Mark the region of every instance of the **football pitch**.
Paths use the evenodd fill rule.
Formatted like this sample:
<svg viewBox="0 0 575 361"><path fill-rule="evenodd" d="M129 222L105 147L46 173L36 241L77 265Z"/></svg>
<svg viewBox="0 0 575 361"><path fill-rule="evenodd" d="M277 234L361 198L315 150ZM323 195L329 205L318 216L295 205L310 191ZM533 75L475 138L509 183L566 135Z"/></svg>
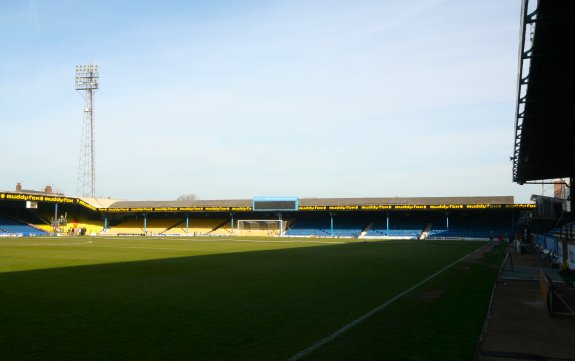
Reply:
<svg viewBox="0 0 575 361"><path fill-rule="evenodd" d="M482 242L446 241L393 241L369 242L333 240L182 238L71 238L52 238L0 239L0 360L391 360L470 360L482 326L502 252L501 248L485 249Z"/></svg>

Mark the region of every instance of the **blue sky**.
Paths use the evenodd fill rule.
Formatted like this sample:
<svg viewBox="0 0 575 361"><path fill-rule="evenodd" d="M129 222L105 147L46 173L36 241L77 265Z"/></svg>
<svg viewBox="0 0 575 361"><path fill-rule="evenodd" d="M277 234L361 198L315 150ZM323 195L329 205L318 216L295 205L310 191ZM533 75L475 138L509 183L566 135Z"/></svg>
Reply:
<svg viewBox="0 0 575 361"><path fill-rule="evenodd" d="M512 183L510 155L513 145L520 1L487 0L479 2L449 0L341 1L118 1L8 0L0 2L0 42L3 47L0 70L0 123L2 131L0 189L12 190L18 181L27 189L42 189L47 183L69 195L75 194L84 99L74 89L74 66L91 63L100 65L100 88L95 97L96 141L96 190L99 197L138 200L168 200L193 192L201 199L248 198L255 196L352 197L473 196L514 195L517 202L527 202L531 194L541 192L541 186L520 186Z"/></svg>

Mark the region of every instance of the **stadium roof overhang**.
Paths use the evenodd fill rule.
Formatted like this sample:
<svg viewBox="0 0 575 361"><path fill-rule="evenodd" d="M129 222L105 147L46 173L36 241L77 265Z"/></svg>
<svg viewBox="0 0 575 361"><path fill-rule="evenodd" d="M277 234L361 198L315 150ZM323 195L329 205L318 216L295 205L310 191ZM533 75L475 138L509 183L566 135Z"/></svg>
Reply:
<svg viewBox="0 0 575 361"><path fill-rule="evenodd" d="M299 210L354 210L371 209L375 206L391 206L395 209L409 209L409 206L442 206L470 204L475 205L491 205L514 204L514 196L480 196L476 197L417 197L407 198L403 197L379 198L299 198ZM159 210L168 209L180 210L191 209L219 211L221 210L240 211L252 210L252 200L244 199L242 200L196 200L191 202L181 201L120 201L112 204L107 208L102 208L107 211L142 209Z"/></svg>
<svg viewBox="0 0 575 361"><path fill-rule="evenodd" d="M575 177L575 115L573 106L575 98L575 0L538 0L536 11L528 13L529 0L523 0L522 12L518 78L514 152L513 157L513 181L521 184L535 180Z"/></svg>
<svg viewBox="0 0 575 361"><path fill-rule="evenodd" d="M26 208L37 208L37 204L56 204L78 206L96 212L121 214L164 213L194 213L253 212L253 199L216 200L172 201L121 201L106 199L84 198L31 194L19 192L0 192L0 206L26 203ZM519 209L532 209L535 204L514 204L514 196L479 196L475 197L433 197L347 198L300 198L297 211L391 211L431 210L438 211L444 210ZM32 207L28 207L28 202L36 204Z"/></svg>
<svg viewBox="0 0 575 361"><path fill-rule="evenodd" d="M384 198L299 198L297 211L330 212L336 213L342 211L360 212L365 211L371 212L376 211L410 211L419 210L442 211L481 210L529 210L534 208L535 204L514 204L514 196L480 196L478 197L422 197L406 198L402 197ZM197 200L187 203L180 201L122 201L112 204L106 208L99 208L98 211L106 213L118 213L122 214L137 213L172 213L176 212L183 213L198 213L255 212L264 210L255 210L252 206L252 200L245 199L241 200ZM271 213L278 212L278 210L265 211ZM287 209L280 212L289 212Z"/></svg>

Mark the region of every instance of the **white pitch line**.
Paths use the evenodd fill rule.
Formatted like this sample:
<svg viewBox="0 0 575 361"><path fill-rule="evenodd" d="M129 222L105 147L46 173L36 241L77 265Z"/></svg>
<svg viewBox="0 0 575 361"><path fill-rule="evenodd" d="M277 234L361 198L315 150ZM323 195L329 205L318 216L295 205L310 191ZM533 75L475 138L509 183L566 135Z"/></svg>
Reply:
<svg viewBox="0 0 575 361"><path fill-rule="evenodd" d="M429 281L453 266L469 257L480 249L478 248L467 255L455 261L421 281L400 293L363 315L345 325L333 333L323 338L301 351L286 360L288 361L294 361L299 360L330 342L350 329L393 303L415 289Z"/></svg>
<svg viewBox="0 0 575 361"><path fill-rule="evenodd" d="M158 250L183 251L204 252L212 252L209 250L199 250L192 248L179 248L157 247L152 247L130 246L113 246L99 245L95 245L92 247L99 248L105 248L126 249L138 249L153 250L151 251Z"/></svg>
<svg viewBox="0 0 575 361"><path fill-rule="evenodd" d="M216 237L212 239L196 239L185 237L147 237L149 238L144 240L138 239L137 241L147 242L158 241L170 241L192 243L205 243L228 242L260 243L298 243L303 244L307 243L322 244L343 244L352 243L354 242L338 241L331 241L309 240L300 240L302 239L292 240L287 239L285 240L252 240L230 239L223 239ZM114 241L123 240L130 240L132 237L121 237L104 236L96 238L98 240L110 240Z"/></svg>
<svg viewBox="0 0 575 361"><path fill-rule="evenodd" d="M33 243L29 244L15 243L1 243L0 241L0 246L22 247L43 246L82 246L90 244L92 244L92 240L87 242L77 243Z"/></svg>
<svg viewBox="0 0 575 361"><path fill-rule="evenodd" d="M345 244L349 242L335 241L332 242L328 241L318 241L296 240L288 240L276 241L256 240L230 240L230 242L235 242L256 243L291 243L304 244L308 243L319 244Z"/></svg>

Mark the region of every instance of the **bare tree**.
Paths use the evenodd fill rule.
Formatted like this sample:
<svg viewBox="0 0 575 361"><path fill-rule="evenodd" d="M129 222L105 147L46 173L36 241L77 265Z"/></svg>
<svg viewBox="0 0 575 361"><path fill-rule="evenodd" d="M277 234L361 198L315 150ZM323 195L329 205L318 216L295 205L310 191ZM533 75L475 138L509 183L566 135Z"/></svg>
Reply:
<svg viewBox="0 0 575 361"><path fill-rule="evenodd" d="M190 194L186 194L180 195L177 199L177 201L193 201L197 200L197 198L196 194L192 193L188 193Z"/></svg>

